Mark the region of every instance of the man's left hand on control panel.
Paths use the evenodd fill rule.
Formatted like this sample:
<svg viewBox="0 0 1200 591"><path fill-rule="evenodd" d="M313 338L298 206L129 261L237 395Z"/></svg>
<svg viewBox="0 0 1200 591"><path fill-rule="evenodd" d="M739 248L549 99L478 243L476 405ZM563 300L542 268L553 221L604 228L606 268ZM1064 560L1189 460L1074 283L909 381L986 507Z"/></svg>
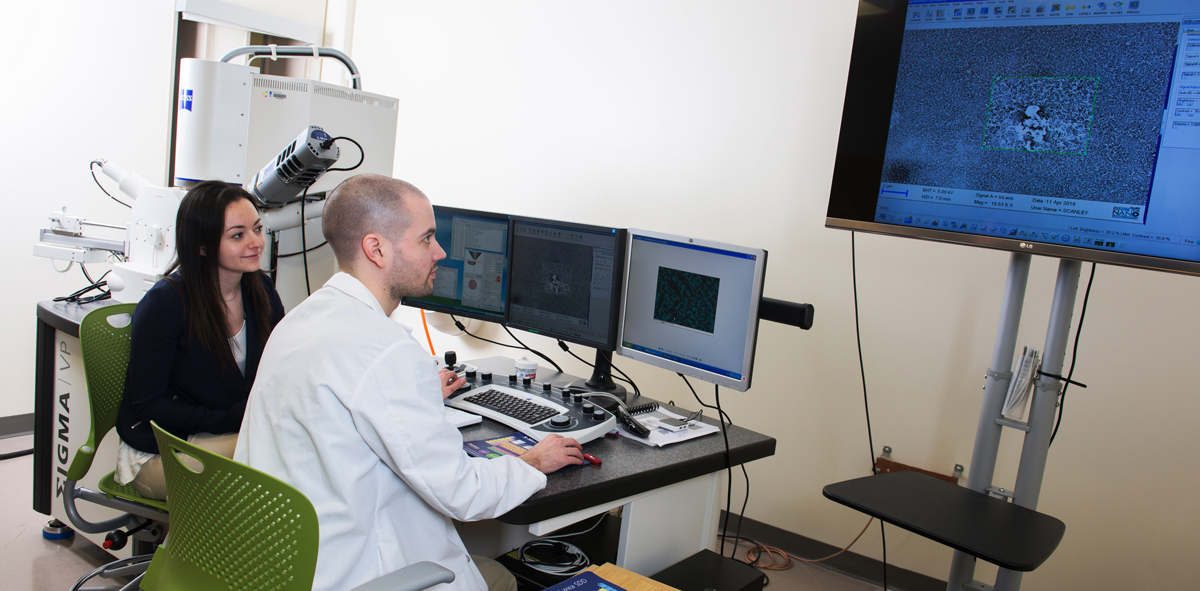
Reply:
<svg viewBox="0 0 1200 591"><path fill-rule="evenodd" d="M443 399L450 397L454 392L463 387L466 383L465 377L459 377L453 370L443 368L439 370L439 382L441 385L443 393Z"/></svg>

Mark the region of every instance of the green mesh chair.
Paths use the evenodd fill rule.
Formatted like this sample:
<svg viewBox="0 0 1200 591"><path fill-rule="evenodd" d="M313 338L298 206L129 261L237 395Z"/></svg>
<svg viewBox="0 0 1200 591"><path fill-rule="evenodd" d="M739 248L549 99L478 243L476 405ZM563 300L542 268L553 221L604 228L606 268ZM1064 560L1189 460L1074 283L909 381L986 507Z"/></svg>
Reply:
<svg viewBox="0 0 1200 591"><path fill-rule="evenodd" d="M170 537L157 550L140 586L147 591L310 591L314 577L319 540L319 526L316 512L310 501L297 489L267 474L181 440L152 424L162 459L168 490L168 502L172 519ZM414 591L454 580L454 573L428 561L409 566L359 586L352 591Z"/></svg>
<svg viewBox="0 0 1200 591"><path fill-rule="evenodd" d="M88 489L77 483L90 471L96 451L106 436L114 427L122 398L130 352L131 317L136 304L128 303L102 307L87 314L80 324L79 335L91 417L90 430L84 443L74 450L63 489L64 509L73 528L86 533L114 533L105 544L105 549L117 549L124 544L124 535L129 534L151 545L162 539L168 519L166 502L143 498L133 487L117 484L114 478L115 472L109 472L98 481L99 492ZM87 580L95 576L106 578L135 575L145 569L150 557L148 553L143 556L110 563L88 574L75 585L77 589ZM76 505L77 499L123 511L122 515L104 521L90 522L81 516ZM109 545L113 539L117 540L116 546Z"/></svg>

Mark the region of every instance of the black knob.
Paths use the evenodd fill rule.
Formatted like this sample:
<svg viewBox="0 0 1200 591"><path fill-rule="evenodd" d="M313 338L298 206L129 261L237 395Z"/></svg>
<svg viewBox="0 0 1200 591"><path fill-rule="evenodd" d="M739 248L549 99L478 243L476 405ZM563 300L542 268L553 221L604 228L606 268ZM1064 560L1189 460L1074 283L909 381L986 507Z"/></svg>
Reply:
<svg viewBox="0 0 1200 591"><path fill-rule="evenodd" d="M571 418L567 415L560 415L553 417L550 421L551 426L557 428L565 428L570 426L571 422Z"/></svg>
<svg viewBox="0 0 1200 591"><path fill-rule="evenodd" d="M606 413L602 408L596 408L593 412L591 417L594 421L599 422L603 422L607 418Z"/></svg>
<svg viewBox="0 0 1200 591"><path fill-rule="evenodd" d="M531 386L532 382L530 377L524 377L522 381L523 386L527 387L527 388Z"/></svg>
<svg viewBox="0 0 1200 591"><path fill-rule="evenodd" d="M583 399L583 394L578 392L577 392L572 395L573 402L577 404L582 403Z"/></svg>
<svg viewBox="0 0 1200 591"><path fill-rule="evenodd" d="M493 377L491 372L483 372L481 375L481 379L486 382L491 382Z"/></svg>
<svg viewBox="0 0 1200 591"><path fill-rule="evenodd" d="M572 396L570 391L564 389L564 390L561 391L561 396L565 401L569 401L571 397Z"/></svg>
<svg viewBox="0 0 1200 591"><path fill-rule="evenodd" d="M455 351L445 351L444 356L445 363L447 367L453 368L457 363L457 356Z"/></svg>
<svg viewBox="0 0 1200 591"><path fill-rule="evenodd" d="M508 380L510 384L514 384L517 382L517 378L516 374L510 374L508 378Z"/></svg>
<svg viewBox="0 0 1200 591"><path fill-rule="evenodd" d="M595 410L595 405L589 402L582 405L582 412L585 414L590 414Z"/></svg>
<svg viewBox="0 0 1200 591"><path fill-rule="evenodd" d="M546 382L542 384L542 388L544 392L551 392L552 390L552 384L548 382Z"/></svg>
<svg viewBox="0 0 1200 591"><path fill-rule="evenodd" d="M474 381L476 378L476 370L472 369L465 371L465 377L470 381Z"/></svg>

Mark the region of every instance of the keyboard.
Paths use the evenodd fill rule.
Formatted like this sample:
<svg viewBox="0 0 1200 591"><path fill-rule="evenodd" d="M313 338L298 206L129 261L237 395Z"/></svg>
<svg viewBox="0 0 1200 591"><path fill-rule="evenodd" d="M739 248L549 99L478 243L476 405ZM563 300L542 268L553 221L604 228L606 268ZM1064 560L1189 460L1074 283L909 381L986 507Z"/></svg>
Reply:
<svg viewBox="0 0 1200 591"><path fill-rule="evenodd" d="M539 385L538 389L486 384L454 395L445 401L448 406L480 415L509 426L539 441L553 432L576 440L581 444L595 439L616 428L616 418L610 413L588 403L573 403L570 398L563 399L557 391L544 392Z"/></svg>

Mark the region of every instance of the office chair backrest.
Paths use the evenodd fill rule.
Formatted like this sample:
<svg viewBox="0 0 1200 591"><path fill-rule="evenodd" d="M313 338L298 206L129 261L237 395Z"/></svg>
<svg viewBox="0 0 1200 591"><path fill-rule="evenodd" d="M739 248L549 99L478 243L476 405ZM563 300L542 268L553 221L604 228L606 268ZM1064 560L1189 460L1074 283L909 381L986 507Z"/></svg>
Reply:
<svg viewBox="0 0 1200 591"><path fill-rule="evenodd" d="M130 350L131 319L136 303L126 303L107 306L89 312L80 323L79 330L83 367L86 379L91 419L90 432L85 442L77 449L67 473L67 479L78 481L82 479L89 470L97 448L115 424L123 395Z"/></svg>
<svg viewBox="0 0 1200 591"><path fill-rule="evenodd" d="M141 586L148 591L172 590L176 591L226 589L237 591L310 591L315 572L319 539L318 519L313 505L301 492L274 477L183 441L151 423L160 451L168 489L168 505L171 517L171 529L166 543L157 550ZM199 473L181 462L180 455L189 456L203 465Z"/></svg>

